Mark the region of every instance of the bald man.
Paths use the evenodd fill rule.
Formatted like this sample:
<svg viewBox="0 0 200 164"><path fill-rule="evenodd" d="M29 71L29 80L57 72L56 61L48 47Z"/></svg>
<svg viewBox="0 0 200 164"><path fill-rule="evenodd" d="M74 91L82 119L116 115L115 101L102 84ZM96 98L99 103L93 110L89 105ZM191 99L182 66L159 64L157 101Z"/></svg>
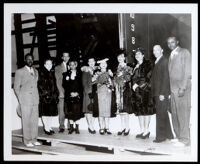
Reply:
<svg viewBox="0 0 200 164"><path fill-rule="evenodd" d="M167 41L169 49L171 50L171 53L169 59L169 75L170 79L171 95L171 100L172 120L174 129L178 142L175 143L176 146L181 146L181 147L185 146L190 145L190 134L189 125L190 121L191 101L191 56L188 50L180 47L179 42L176 37L172 36L173 37L169 37Z"/></svg>
<svg viewBox="0 0 200 164"><path fill-rule="evenodd" d="M169 107L170 105L169 101L170 89L169 75L168 68L168 59L164 56L163 55L163 50L160 45L155 45L153 48L153 53L156 59L154 68L152 74L151 82L152 86L152 94L154 99L156 110L156 138L153 142L159 143L164 141L167 139L172 139L173 135L171 129L170 122L168 114Z"/></svg>

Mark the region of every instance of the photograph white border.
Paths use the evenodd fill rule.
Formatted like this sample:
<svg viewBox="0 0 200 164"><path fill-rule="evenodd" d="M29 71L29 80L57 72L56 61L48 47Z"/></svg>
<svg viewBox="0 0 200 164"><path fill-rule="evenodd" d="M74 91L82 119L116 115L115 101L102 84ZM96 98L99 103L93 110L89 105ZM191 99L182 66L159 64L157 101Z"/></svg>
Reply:
<svg viewBox="0 0 200 164"><path fill-rule="evenodd" d="M83 4L84 3L44 3L27 3L29 4L21 3L4 3L4 110L4 160L19 161L17 160L34 161L91 161L157 161L197 161L197 150L198 144L197 140L198 138L197 134L198 118L198 106L197 102L198 94L197 95L198 87L198 20L197 16L198 16L197 10L198 6L197 4L157 4L145 3L140 4L138 3L112 4L114 3L99 4L95 3L91 4L87 3ZM11 148L11 131L12 127L11 122L11 110L12 106L11 101L11 15L14 13L145 13L145 14L149 13L168 14L172 13L191 14L192 42L191 46L192 62L192 99L191 122L192 126L191 133L191 155L177 156L140 156L142 157L126 156L124 157L116 155L109 155L105 157L92 155L88 156L79 156L78 159L76 155L56 156L48 156L44 155L38 156L34 155L12 155Z"/></svg>

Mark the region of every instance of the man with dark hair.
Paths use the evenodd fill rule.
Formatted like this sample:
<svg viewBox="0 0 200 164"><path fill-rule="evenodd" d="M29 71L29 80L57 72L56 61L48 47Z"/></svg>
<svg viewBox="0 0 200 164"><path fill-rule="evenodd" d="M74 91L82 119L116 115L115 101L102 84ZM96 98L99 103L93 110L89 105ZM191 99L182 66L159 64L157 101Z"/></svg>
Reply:
<svg viewBox="0 0 200 164"><path fill-rule="evenodd" d="M26 54L25 59L25 66L22 68L17 70L15 76L14 86L14 90L18 99L21 109L22 123L23 137L23 141L26 147L32 147L35 145L42 145L37 141L38 131L38 110L39 98L37 85L38 77L38 72L35 68L31 67L33 66L33 56L30 54Z"/></svg>
<svg viewBox="0 0 200 164"><path fill-rule="evenodd" d="M182 147L190 144L190 128L189 130L190 122L191 100L191 55L187 49L181 48L178 44L180 43L179 42L176 37L172 36L173 37L169 37L167 41L169 49L171 50L171 53L169 59L169 66L168 64L170 81L171 93L171 101L172 121L174 129L178 142L174 142L176 146L180 146Z"/></svg>
<svg viewBox="0 0 200 164"><path fill-rule="evenodd" d="M58 106L59 122L59 132L64 132L65 128L64 121L65 121L64 104L64 88L62 87L63 75L64 72L67 72L68 68L68 62L70 58L70 56L69 52L67 52L63 51L62 56L62 58L63 62L59 65L55 67L55 75L56 79L57 87L59 91L59 101Z"/></svg>

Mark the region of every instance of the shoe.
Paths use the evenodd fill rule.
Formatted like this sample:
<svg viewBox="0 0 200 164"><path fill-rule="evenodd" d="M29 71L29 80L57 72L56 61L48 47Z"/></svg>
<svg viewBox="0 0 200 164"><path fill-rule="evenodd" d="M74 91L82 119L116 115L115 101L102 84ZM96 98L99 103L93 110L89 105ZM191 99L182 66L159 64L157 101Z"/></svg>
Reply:
<svg viewBox="0 0 200 164"><path fill-rule="evenodd" d="M60 130L59 128L59 133L62 133L66 130L62 128Z"/></svg>
<svg viewBox="0 0 200 164"><path fill-rule="evenodd" d="M53 134L49 131L47 131L44 129L45 134L50 135L51 135Z"/></svg>
<svg viewBox="0 0 200 164"><path fill-rule="evenodd" d="M27 147L33 147L35 146L31 143L29 143L24 145Z"/></svg>
<svg viewBox="0 0 200 164"><path fill-rule="evenodd" d="M31 143L36 146L40 146L41 144L42 143L35 141L37 142Z"/></svg>
<svg viewBox="0 0 200 164"><path fill-rule="evenodd" d="M123 129L123 130L118 132L117 135L122 135L125 131L125 129Z"/></svg>
<svg viewBox="0 0 200 164"><path fill-rule="evenodd" d="M108 130L110 129L104 129L105 133L108 133L106 134L111 135L112 133Z"/></svg>
<svg viewBox="0 0 200 164"><path fill-rule="evenodd" d="M171 139L170 142L175 143L179 142L177 138L173 139Z"/></svg>
<svg viewBox="0 0 200 164"><path fill-rule="evenodd" d="M142 138L143 134L143 131L141 134L137 134L136 137L137 138Z"/></svg>
<svg viewBox="0 0 200 164"><path fill-rule="evenodd" d="M97 132L94 130L92 131L89 127L88 129L89 133L94 134Z"/></svg>
<svg viewBox="0 0 200 164"><path fill-rule="evenodd" d="M130 130L130 129L126 132L124 132L124 136L127 136L129 134Z"/></svg>
<svg viewBox="0 0 200 164"><path fill-rule="evenodd" d="M104 129L100 129L99 132L101 135L104 135L105 131Z"/></svg>
<svg viewBox="0 0 200 164"><path fill-rule="evenodd" d="M74 131L74 129L73 124L70 124L70 126L68 134L72 134Z"/></svg>
<svg viewBox="0 0 200 164"><path fill-rule="evenodd" d="M150 132L148 132L144 137L142 134L141 138L143 139L145 139L149 138L150 134Z"/></svg>
<svg viewBox="0 0 200 164"><path fill-rule="evenodd" d="M80 125L76 124L75 132L76 134L80 134L79 127L79 126Z"/></svg>
<svg viewBox="0 0 200 164"><path fill-rule="evenodd" d="M177 142L173 144L174 146L179 147L183 147L187 146L183 143L181 142Z"/></svg>
<svg viewBox="0 0 200 164"><path fill-rule="evenodd" d="M166 140L167 139L156 139L152 141L155 143L160 143Z"/></svg>
<svg viewBox="0 0 200 164"><path fill-rule="evenodd" d="M53 134L56 132L54 130L50 130L50 133Z"/></svg>

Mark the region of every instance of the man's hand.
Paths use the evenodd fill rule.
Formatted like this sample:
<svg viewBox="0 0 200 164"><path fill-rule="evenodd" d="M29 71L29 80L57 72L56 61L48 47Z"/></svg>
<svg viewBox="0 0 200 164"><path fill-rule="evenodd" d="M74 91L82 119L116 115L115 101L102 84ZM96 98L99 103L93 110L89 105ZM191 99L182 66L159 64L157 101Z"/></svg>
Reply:
<svg viewBox="0 0 200 164"><path fill-rule="evenodd" d="M181 97L185 96L184 95L184 91L185 93L184 89L179 88L178 92L178 96Z"/></svg>
<svg viewBox="0 0 200 164"><path fill-rule="evenodd" d="M134 91L135 91L138 86L138 84L134 84L132 88Z"/></svg>
<svg viewBox="0 0 200 164"><path fill-rule="evenodd" d="M163 101L165 99L164 95L160 95L159 97L160 101Z"/></svg>

